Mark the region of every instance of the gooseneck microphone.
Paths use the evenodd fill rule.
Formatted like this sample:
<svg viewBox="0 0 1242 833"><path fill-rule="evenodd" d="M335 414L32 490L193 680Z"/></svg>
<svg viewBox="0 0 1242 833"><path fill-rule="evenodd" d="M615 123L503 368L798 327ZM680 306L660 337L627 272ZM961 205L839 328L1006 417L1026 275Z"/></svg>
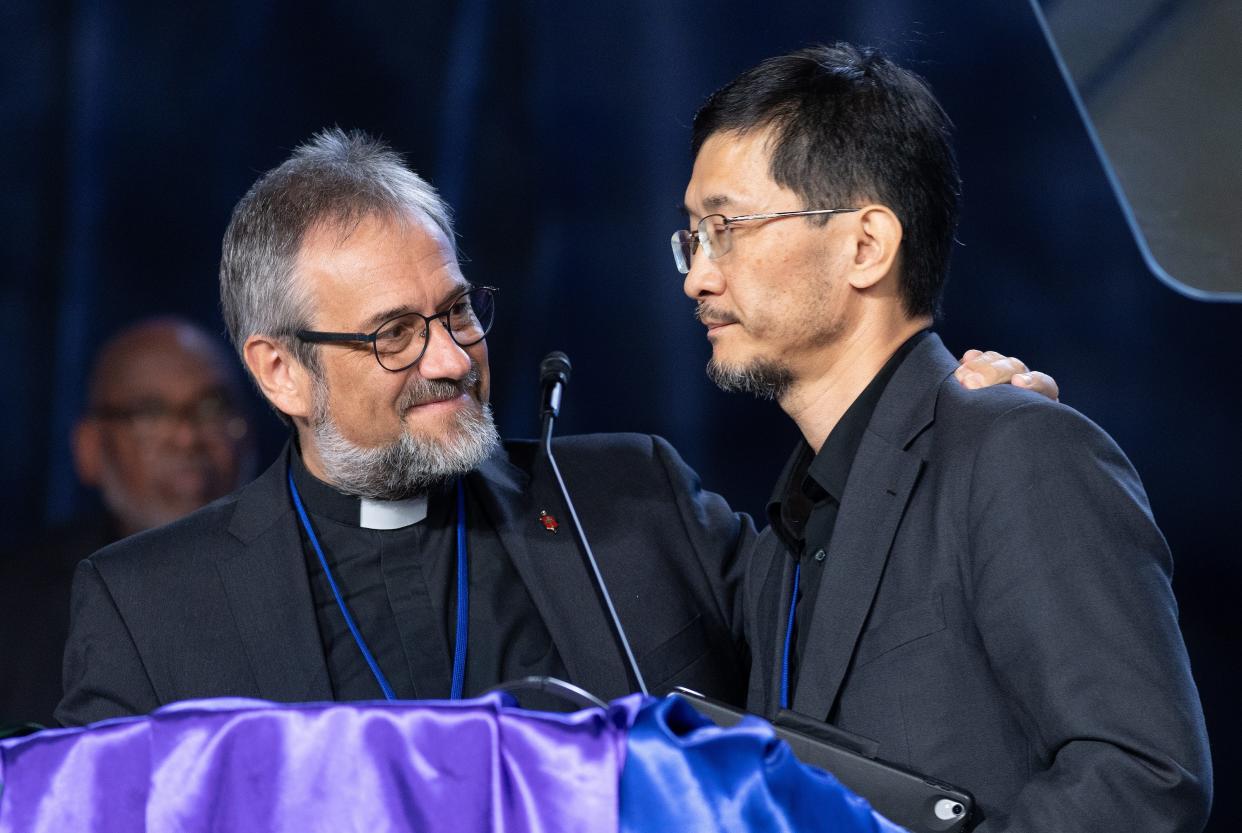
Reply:
<svg viewBox="0 0 1242 833"><path fill-rule="evenodd" d="M554 418L558 417L564 388L568 383L572 368L567 355L559 350L548 354L540 363L541 403L541 416L545 430L549 427L548 417Z"/></svg>
<svg viewBox="0 0 1242 833"><path fill-rule="evenodd" d="M607 588L552 451L551 443L554 421L558 417L564 389L568 382L571 370L569 359L563 352L555 351L546 355L540 364L542 437L543 450L554 474L561 495L567 508L585 559L589 567L614 629L615 636L626 658L639 690L646 696L649 692Z"/></svg>

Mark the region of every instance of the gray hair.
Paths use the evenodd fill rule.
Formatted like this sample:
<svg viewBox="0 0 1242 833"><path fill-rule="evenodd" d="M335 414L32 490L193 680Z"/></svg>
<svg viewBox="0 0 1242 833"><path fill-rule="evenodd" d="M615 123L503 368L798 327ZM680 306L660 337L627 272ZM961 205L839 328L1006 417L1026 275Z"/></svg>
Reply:
<svg viewBox="0 0 1242 833"><path fill-rule="evenodd" d="M361 131L343 131L339 127L323 130L295 149L287 160L261 177L235 207L223 240L220 270L221 308L233 345L241 356L248 336L262 334L281 339L316 377L320 370L314 346L298 341L292 334L308 325L311 314L306 286L295 278L295 266L305 236L312 229L325 226L340 228L345 234L366 217L404 217L408 212L428 219L443 232L456 256L456 247L450 210L432 185L411 170L388 144Z"/></svg>

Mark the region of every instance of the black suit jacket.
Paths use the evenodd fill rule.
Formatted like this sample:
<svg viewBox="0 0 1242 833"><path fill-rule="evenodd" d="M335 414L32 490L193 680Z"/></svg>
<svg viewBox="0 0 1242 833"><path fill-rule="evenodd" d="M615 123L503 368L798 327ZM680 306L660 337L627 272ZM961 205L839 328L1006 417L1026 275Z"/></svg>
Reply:
<svg viewBox="0 0 1242 833"><path fill-rule="evenodd" d="M67 726L114 716L144 713L169 702L198 697L241 696L293 702L331 699L331 690L313 607L298 528L285 479L284 454L265 474L243 489L179 521L110 546L80 564L74 580L70 634L65 655L65 695L55 716ZM739 574L738 551L754 542L748 518L732 513L721 498L701 490L697 477L662 438L637 435L599 435L557 439L555 453L643 673L653 693L681 683L741 703L748 667L739 614L732 603ZM497 535L512 557L574 683L606 699L633 691L631 676L592 584L548 465L533 442L511 442L466 479L485 507L485 518L470 521L469 536ZM414 683L428 692L448 691L452 658L445 654L442 662L427 663L429 678ZM551 534L538 520L543 510L560 520L560 531Z"/></svg>
<svg viewBox="0 0 1242 833"><path fill-rule="evenodd" d="M809 643L796 682L793 710L878 741L880 756L964 787L979 799L984 819L979 831L1198 831L1210 805L1211 774L1203 716L1177 622L1168 549L1153 520L1140 480L1122 452L1099 428L1071 409L1009 386L967 392L951 377L957 363L934 335L920 343L897 370L877 407L849 474L813 613L798 632ZM794 563L772 531L766 529L745 572L745 621L753 655L749 701L754 710L772 714L778 701L780 664Z"/></svg>

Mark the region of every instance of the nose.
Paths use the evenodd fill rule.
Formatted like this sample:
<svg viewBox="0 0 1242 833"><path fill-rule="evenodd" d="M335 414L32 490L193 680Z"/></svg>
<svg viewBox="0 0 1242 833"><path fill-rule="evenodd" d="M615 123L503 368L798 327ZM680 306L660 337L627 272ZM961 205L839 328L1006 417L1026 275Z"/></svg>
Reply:
<svg viewBox="0 0 1242 833"><path fill-rule="evenodd" d="M421 376L426 379L463 379L471 370L471 358L467 352L453 340L447 328L437 321L431 323L428 335L429 342L417 367Z"/></svg>
<svg viewBox="0 0 1242 833"><path fill-rule="evenodd" d="M697 300L722 293L724 288L724 280L715 260L710 259L700 246L696 248L691 259L689 272L685 275L683 286L684 294L693 300Z"/></svg>
<svg viewBox="0 0 1242 833"><path fill-rule="evenodd" d="M161 435L168 447L182 449L193 449L202 443L206 432L198 420L196 414L188 410L182 410L171 415Z"/></svg>

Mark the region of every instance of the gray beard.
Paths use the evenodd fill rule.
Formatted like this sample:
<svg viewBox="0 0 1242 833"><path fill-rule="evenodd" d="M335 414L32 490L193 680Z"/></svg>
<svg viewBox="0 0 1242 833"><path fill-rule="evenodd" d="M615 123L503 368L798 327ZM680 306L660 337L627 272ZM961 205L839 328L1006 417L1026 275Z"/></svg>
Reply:
<svg viewBox="0 0 1242 833"><path fill-rule="evenodd" d="M756 360L745 366L728 365L718 362L714 357L707 363L707 375L718 387L727 392L749 393L761 399L780 400L787 394L793 383L793 375L787 366L772 360Z"/></svg>
<svg viewBox="0 0 1242 833"><path fill-rule="evenodd" d="M328 482L344 493L370 499L383 500L405 499L461 476L477 467L499 447L500 441L489 403L461 409L455 415L449 438L444 440L412 435L405 431L393 443L372 448L358 446L344 437L328 411L326 387L317 382L314 397L314 409L311 422L317 450ZM398 414L417 404L474 390L479 378L477 366L460 383L443 380L423 380L408 390L398 405Z"/></svg>

